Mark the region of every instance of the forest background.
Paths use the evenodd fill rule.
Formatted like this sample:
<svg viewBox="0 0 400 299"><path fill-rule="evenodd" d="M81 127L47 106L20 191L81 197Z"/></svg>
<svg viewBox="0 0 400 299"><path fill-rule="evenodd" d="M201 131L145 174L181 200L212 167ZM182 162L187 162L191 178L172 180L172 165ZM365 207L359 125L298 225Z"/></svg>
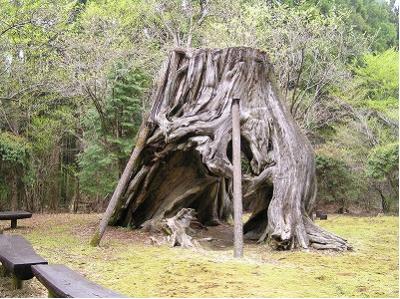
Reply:
<svg viewBox="0 0 400 299"><path fill-rule="evenodd" d="M362 0L257 0L121 0L117 1L97 0L0 0L0 210L25 209L32 211L102 211L109 200L135 143L135 137L144 113L150 106L153 80L170 50L177 47L219 47L246 46L258 48L267 52L274 67L287 107L315 149L318 185L317 206L332 209L336 212L371 213L396 213L398 209L398 105L399 101L398 4L394 1Z"/></svg>

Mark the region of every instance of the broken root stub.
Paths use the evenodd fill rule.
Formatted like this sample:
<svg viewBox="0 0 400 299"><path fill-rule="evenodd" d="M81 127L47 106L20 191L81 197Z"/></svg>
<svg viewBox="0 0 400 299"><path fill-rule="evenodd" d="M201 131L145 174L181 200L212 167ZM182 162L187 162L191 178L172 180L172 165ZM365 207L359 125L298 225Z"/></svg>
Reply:
<svg viewBox="0 0 400 299"><path fill-rule="evenodd" d="M195 247L194 243L192 241L192 237L187 234L191 221L195 219L195 210L188 208L183 208L173 217L165 219L165 222L171 233L169 237L169 241L171 246L180 246L184 248L188 248Z"/></svg>

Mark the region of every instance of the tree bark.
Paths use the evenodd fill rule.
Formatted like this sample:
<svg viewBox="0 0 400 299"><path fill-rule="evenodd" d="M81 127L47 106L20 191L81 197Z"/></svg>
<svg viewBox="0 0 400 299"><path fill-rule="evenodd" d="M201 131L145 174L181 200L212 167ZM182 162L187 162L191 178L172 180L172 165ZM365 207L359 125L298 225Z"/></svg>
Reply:
<svg viewBox="0 0 400 299"><path fill-rule="evenodd" d="M217 225L232 215L232 179L233 173L230 150L232 133L231 111L232 99L241 98L240 124L242 152L250 162L251 172L243 177L244 200L252 210L252 215L244 227L245 235L262 241L267 238L273 241L277 248L290 249L294 247L343 250L351 248L345 240L316 226L309 217L315 200L316 188L314 153L310 143L302 133L284 104L275 80L272 67L265 53L251 48L239 47L223 49L176 49L172 51L162 70L153 95L153 103L148 124L152 128L147 137L135 168L131 167L115 192L121 194L120 205L112 204L107 211L114 211L112 224L141 228L144 223L155 222L173 216L183 208L192 208L196 210L199 221L206 225Z"/></svg>

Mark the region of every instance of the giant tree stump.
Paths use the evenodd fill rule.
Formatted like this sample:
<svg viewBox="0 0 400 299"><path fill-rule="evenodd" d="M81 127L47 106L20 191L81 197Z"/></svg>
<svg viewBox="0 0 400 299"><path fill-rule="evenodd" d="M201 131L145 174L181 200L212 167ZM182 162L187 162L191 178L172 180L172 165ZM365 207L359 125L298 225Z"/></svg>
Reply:
<svg viewBox="0 0 400 299"><path fill-rule="evenodd" d="M243 154L250 162L251 170L243 178L244 201L250 203L252 215L243 228L247 238L272 239L280 248L289 249L294 247L344 250L350 247L345 240L316 226L309 217L316 194L316 184L314 154L310 143L302 133L283 103L273 75L273 70L265 53L256 49L240 47L241 48L173 50L166 62L153 93L153 105L146 125L149 132L145 145L135 161L136 166L132 171L114 211L110 224L137 227L173 216L183 208L194 208L197 212L198 218L204 225L216 225L228 218L232 213L231 106L233 98L239 98L241 103L241 146Z"/></svg>

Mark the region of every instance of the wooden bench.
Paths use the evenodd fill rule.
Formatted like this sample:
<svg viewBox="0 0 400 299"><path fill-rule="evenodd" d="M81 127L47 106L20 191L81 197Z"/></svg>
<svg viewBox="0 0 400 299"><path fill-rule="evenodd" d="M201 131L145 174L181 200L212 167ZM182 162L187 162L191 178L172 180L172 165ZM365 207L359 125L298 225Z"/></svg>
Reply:
<svg viewBox="0 0 400 299"><path fill-rule="evenodd" d="M13 282L14 288L18 289L22 288L22 281L31 279L34 275L31 268L32 265L43 264L47 264L47 261L37 254L29 242L21 236L13 235L8 235L0 234L0 261L5 271L11 274L13 278Z"/></svg>
<svg viewBox="0 0 400 299"><path fill-rule="evenodd" d="M81 275L64 265L35 265L31 267L35 276L48 290L50 298L120 298L124 298L124 296L103 287L95 283L90 281Z"/></svg>
<svg viewBox="0 0 400 299"><path fill-rule="evenodd" d="M11 228L13 228L13 229L17 227L17 220L19 219L30 218L32 217L32 213L24 211L2 211L4 212L0 212L0 220L11 220Z"/></svg>
<svg viewBox="0 0 400 299"><path fill-rule="evenodd" d="M316 210L316 218L319 218L321 220L327 220L327 214L325 213L321 210Z"/></svg>

